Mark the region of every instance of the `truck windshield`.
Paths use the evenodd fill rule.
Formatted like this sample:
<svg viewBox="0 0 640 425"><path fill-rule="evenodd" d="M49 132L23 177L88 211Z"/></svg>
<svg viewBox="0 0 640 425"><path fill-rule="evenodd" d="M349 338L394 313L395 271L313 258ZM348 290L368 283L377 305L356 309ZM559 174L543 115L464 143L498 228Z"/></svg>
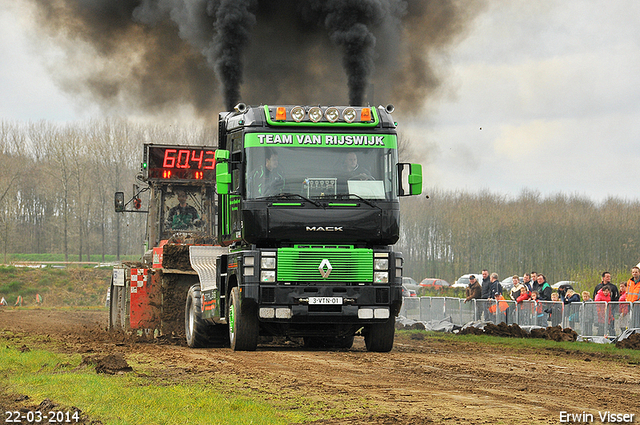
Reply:
<svg viewBox="0 0 640 425"><path fill-rule="evenodd" d="M352 195L366 199L391 201L397 199L396 175L397 154L395 149L383 148L338 148L316 147L259 147L246 148L247 173L245 179L247 199L254 199L281 194L296 194L312 199L322 197L344 198Z"/></svg>

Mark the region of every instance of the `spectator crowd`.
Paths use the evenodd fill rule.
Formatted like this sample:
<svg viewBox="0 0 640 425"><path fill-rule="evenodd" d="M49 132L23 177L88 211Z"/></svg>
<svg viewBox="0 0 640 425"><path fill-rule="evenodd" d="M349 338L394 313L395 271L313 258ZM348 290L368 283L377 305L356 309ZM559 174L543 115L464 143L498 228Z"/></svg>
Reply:
<svg viewBox="0 0 640 425"><path fill-rule="evenodd" d="M560 285L555 293L544 274L535 272L525 273L522 279L518 276L513 276L513 287L509 292L510 298L519 305L526 301L531 304L535 314L540 319L539 324L545 326L548 320L555 326L553 317L561 317L562 304L567 305L573 303L596 301L633 303L640 299L640 268L636 266L631 269L631 277L617 286L611 281L611 273L607 271L602 273L602 280L594 289L592 294L585 290L581 294L577 293L571 284ZM480 300L493 300L493 302L483 302L481 308L476 310L476 319L494 317L498 309L509 324L509 315L514 308L504 301L502 286L496 273L489 273L488 269L483 269L481 277L473 275L469 277L469 284L466 290L465 304L473 299ZM612 324L614 311L619 314L620 321L618 325L623 329L627 327L629 304L622 304L613 308L606 308L605 305L597 304L598 325Z"/></svg>

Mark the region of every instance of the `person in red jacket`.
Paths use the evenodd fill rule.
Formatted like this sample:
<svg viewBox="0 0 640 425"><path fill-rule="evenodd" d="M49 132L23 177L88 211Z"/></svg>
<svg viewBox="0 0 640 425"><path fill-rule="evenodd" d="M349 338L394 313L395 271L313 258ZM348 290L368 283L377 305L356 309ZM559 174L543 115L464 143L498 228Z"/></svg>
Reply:
<svg viewBox="0 0 640 425"><path fill-rule="evenodd" d="M611 291L609 285L604 285L597 293L595 299L596 302L606 302L607 304L597 306L598 322L599 333L603 333L603 336L606 336L614 319L610 306L608 304L611 300ZM605 320L607 323L605 326Z"/></svg>
<svg viewBox="0 0 640 425"><path fill-rule="evenodd" d="M516 298L516 302L520 305L523 301L528 300L531 298L530 294L524 284L520 291L520 295Z"/></svg>

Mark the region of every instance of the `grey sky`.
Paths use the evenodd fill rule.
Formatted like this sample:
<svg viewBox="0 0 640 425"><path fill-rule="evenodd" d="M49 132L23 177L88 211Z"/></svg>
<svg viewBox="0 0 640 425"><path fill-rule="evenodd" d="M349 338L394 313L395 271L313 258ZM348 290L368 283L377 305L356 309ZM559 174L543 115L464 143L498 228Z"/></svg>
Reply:
<svg viewBox="0 0 640 425"><path fill-rule="evenodd" d="M490 191L516 197L524 188L539 191L545 196L559 192L583 195L598 201L610 196L631 199L640 198L635 168L640 161L640 29L638 22L640 3L634 0L593 1L494 1L476 19L463 40L439 59L447 74L439 99L431 99L423 114L409 119L396 112L401 130L411 139L424 164L426 186L449 190ZM18 1L0 0L0 120L39 120L70 121L99 116L98 107L72 97L57 88L46 66L62 53L46 40L30 41L29 16Z"/></svg>
<svg viewBox="0 0 640 425"><path fill-rule="evenodd" d="M638 79L640 64L640 28L637 23L640 12L640 2L630 1L494 1L489 9L477 18L467 37L449 56L451 72L443 99L436 104L436 110L408 126L412 141L423 140L428 149L425 161L426 180L439 188L489 191L516 196L525 188L538 191L545 195L560 192L583 195L596 200L604 200L608 195L632 200L639 197L638 179L633 171L640 161L640 85Z"/></svg>

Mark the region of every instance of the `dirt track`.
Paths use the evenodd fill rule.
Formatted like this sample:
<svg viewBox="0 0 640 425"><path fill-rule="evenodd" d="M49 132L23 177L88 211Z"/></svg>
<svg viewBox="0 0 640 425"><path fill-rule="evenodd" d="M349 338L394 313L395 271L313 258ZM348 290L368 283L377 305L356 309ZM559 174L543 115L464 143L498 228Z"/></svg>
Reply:
<svg viewBox="0 0 640 425"><path fill-rule="evenodd" d="M260 346L256 352L234 352L229 349L190 349L183 346L125 341L103 331L108 314L96 311L68 312L38 310L22 311L0 310L0 330L43 334L62 341L69 352L136 355L152 357L161 362L175 379L183 379L190 374L208 375L221 374L272 395L288 393L322 402L330 408L343 410L348 407L354 415L348 419L318 420L317 424L415 424L432 423L507 424L560 423L560 411L592 413L598 423L598 411L635 414L635 421L640 423L640 368L623 359L551 349L540 352L529 350L506 352L498 347L446 340L438 338L416 339L397 337L393 352L386 354L365 352L363 338L357 338L353 348L347 351L322 351L308 350L296 345ZM357 412L352 406L362 406Z"/></svg>

